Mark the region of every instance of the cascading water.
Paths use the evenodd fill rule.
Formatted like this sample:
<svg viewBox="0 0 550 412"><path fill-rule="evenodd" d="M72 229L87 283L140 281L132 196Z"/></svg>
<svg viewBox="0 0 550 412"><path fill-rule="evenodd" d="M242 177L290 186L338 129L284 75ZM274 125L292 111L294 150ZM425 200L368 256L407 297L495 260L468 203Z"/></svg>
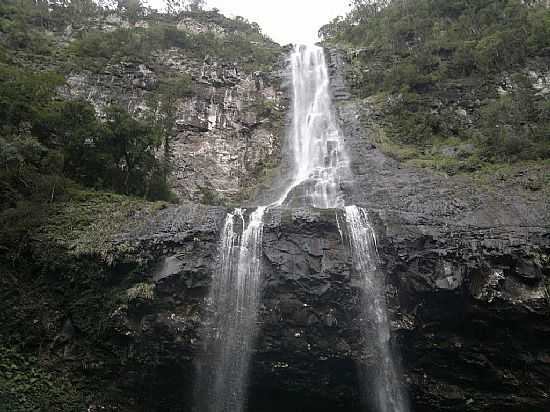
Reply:
<svg viewBox="0 0 550 412"><path fill-rule="evenodd" d="M385 301L383 280L377 270L378 256L375 233L370 223L366 210L353 205L345 207L346 220L355 270L361 274L365 302L363 308L365 318L372 324L373 330L365 334L372 338L377 355L377 359L380 367L368 372L374 384L370 401L375 405L377 412L404 412L408 410L407 401L400 383L398 369L391 350L390 341L390 330Z"/></svg>
<svg viewBox="0 0 550 412"><path fill-rule="evenodd" d="M354 206L345 206L342 184L350 174L349 165L344 148L344 141L337 125L330 93L329 75L323 48L315 46L296 46L290 57L293 94L293 115L288 144L292 157L292 171L289 182L278 199L266 207L259 207L251 214L247 226L243 210L239 208L227 215L220 243L220 266L210 293L210 299L214 315L213 325L214 335L207 339L212 347L209 358L199 369L197 384L197 412L241 412L245 411L248 368L255 336L257 313L260 299L261 249L264 213L269 208L285 206L308 206L322 208L344 208L355 269L362 275L365 300L364 311L372 325L381 369L370 376L374 377L375 397L374 403L378 412L404 412L408 410L405 396L399 384L399 377L389 344L390 333L383 291L383 282L376 274L377 253L375 235L365 210ZM239 226L243 230L239 236Z"/></svg>
<svg viewBox="0 0 550 412"><path fill-rule="evenodd" d="M299 188L303 191L298 206L309 206L323 208L336 208L344 206L343 195L340 189L341 182L348 174L348 163L343 151L343 141L334 115L329 85L330 81L324 51L321 47L297 45L290 57L292 76L292 121L288 142L292 157L292 176L289 184L280 197L272 206L286 205L293 200L292 192Z"/></svg>
<svg viewBox="0 0 550 412"><path fill-rule="evenodd" d="M245 410L248 366L250 361L251 349L256 333L256 322L260 295L261 253L261 244L265 207L258 207L249 217L249 224L245 225L244 209L237 209L227 215L220 243L220 263L218 272L211 289L209 299L213 307L214 319L214 335L209 338L210 356L202 364L198 372L196 391L196 412L241 412ZM242 234L238 234L238 228L242 228Z"/></svg>
<svg viewBox="0 0 550 412"><path fill-rule="evenodd" d="M220 266L210 293L214 314L214 328L216 335L210 338L211 356L200 366L197 379L196 395L198 407L196 412L240 412L244 410L248 366L251 354L251 348L256 332L255 324L259 300L261 267L260 262L263 219L266 207L259 207L250 217L249 225L245 226L243 210L238 209L227 215L220 243ZM327 208L342 207L344 203L339 181L347 170L347 161L343 158L342 142L332 110L332 104L329 91L329 77L323 49L318 47L297 46L290 58L293 83L293 120L288 144L293 155L293 162L291 182L278 199L267 207L278 207L286 204L290 193L300 185L305 193L300 200L300 205ZM235 220L240 221L243 232L240 238L236 231ZM239 249L239 257L235 256Z"/></svg>
<svg viewBox="0 0 550 412"><path fill-rule="evenodd" d="M342 182L350 175L349 165L344 148L344 140L337 125L330 93L330 81L324 51L320 46L296 46L291 56L293 95L293 116L289 144L294 159L293 178L289 186L275 205L286 205L292 192L303 185L302 206L310 206L323 208L344 208L344 199L341 187ZM383 281L376 275L377 254L375 234L368 220L367 211L356 206L345 206L346 220L355 269L361 274L365 302L364 307L365 317L370 320L374 328L373 333L381 369L370 374L375 387L373 400L378 412L404 412L408 410L406 398L399 382L398 369L392 355L390 344L390 332L385 302Z"/></svg>

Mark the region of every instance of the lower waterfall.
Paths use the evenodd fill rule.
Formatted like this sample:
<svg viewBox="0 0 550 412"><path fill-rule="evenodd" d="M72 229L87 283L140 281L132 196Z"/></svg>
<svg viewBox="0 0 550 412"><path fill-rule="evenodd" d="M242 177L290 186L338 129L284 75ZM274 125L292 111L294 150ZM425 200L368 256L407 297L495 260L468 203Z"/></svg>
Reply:
<svg viewBox="0 0 550 412"><path fill-rule="evenodd" d="M202 363L198 372L196 391L196 412L240 412L245 411L248 369L253 341L256 335L256 322L260 297L261 269L261 245L265 207L258 207L249 217L249 223L245 224L244 209L237 209L232 213L227 214L220 242L220 261L218 273L213 280L209 298L213 313L213 334L206 339L210 347L209 355Z"/></svg>
<svg viewBox="0 0 550 412"><path fill-rule="evenodd" d="M378 256L375 233L369 220L367 210L355 206L345 206L345 214L349 239L353 260L354 268L361 276L364 303L363 304L364 316L372 327L371 331L363 331L365 336L373 339L368 343L373 345L376 353L379 368L367 371L373 386L369 400L375 407L377 412L404 412L408 410L407 401L400 383L400 374L390 346L390 328L385 301L384 288L384 282L377 270Z"/></svg>
<svg viewBox="0 0 550 412"><path fill-rule="evenodd" d="M369 401L376 412L408 412L406 395L401 387L399 370L393 358L390 343L390 330L385 301L384 284L377 270L378 257L375 233L368 219L367 210L354 206L345 206L342 183L350 174L349 165L344 148L344 141L337 124L329 87L330 81L323 48L315 46L296 46L290 58L293 93L293 115L288 146L292 153L293 165L288 186L275 201L267 206L258 207L250 216L246 225L244 209L237 209L227 215L220 243L219 270L214 278L209 298L213 314L210 334L205 337L209 350L198 371L196 394L196 412L246 412L246 397L252 348L257 332L256 324L260 299L263 217L267 209L292 206L344 209L354 269L362 277L363 311L370 330L363 333L374 348L379 367L368 373L372 388Z"/></svg>

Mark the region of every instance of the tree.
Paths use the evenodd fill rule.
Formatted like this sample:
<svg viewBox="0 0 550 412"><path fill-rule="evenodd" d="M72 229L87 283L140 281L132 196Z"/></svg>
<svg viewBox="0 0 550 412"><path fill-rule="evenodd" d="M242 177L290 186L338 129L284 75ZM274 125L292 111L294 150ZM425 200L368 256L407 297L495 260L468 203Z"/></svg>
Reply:
<svg viewBox="0 0 550 412"><path fill-rule="evenodd" d="M124 13L130 24L130 25L134 25L143 15L144 11L144 6L142 0L118 0L118 10Z"/></svg>
<svg viewBox="0 0 550 412"><path fill-rule="evenodd" d="M204 0L188 0L188 9L192 11L196 11L203 10L206 5L206 1Z"/></svg>
<svg viewBox="0 0 550 412"><path fill-rule="evenodd" d="M166 8L166 12L171 15L178 15L186 9L186 1L184 0L165 0Z"/></svg>
<svg viewBox="0 0 550 412"><path fill-rule="evenodd" d="M134 119L124 110L118 107L110 107L107 111L102 139L98 143L99 149L109 157L106 178L110 179L112 187L121 192L128 194L146 195L147 186L156 165L156 161L154 153L159 144L157 136L149 125Z"/></svg>
<svg viewBox="0 0 550 412"><path fill-rule="evenodd" d="M206 0L165 0L165 8L167 13L171 15L175 15L176 16L185 11L198 11L203 10L206 5Z"/></svg>
<svg viewBox="0 0 550 412"><path fill-rule="evenodd" d="M164 185L168 185L168 177L171 171L172 153L172 142L175 132L175 127L177 112L177 103L179 99L192 95L191 78L188 74L174 78L165 79L161 82L158 91L151 96L148 103L152 110L151 115L151 122L158 134L163 148L163 155L161 167L161 180Z"/></svg>

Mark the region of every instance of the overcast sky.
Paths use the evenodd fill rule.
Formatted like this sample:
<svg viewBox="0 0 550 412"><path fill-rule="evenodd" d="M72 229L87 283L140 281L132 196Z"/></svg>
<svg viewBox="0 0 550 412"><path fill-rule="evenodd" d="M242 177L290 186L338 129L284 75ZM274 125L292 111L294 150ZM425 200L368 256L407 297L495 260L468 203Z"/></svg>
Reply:
<svg viewBox="0 0 550 412"><path fill-rule="evenodd" d="M295 43L312 43L318 41L317 34L319 28L337 16L345 14L348 9L349 0L207 0L207 8L217 8L225 15L231 17L239 15L256 22L260 25L264 33L280 44ZM150 3L156 7L163 4L163 0L150 0Z"/></svg>

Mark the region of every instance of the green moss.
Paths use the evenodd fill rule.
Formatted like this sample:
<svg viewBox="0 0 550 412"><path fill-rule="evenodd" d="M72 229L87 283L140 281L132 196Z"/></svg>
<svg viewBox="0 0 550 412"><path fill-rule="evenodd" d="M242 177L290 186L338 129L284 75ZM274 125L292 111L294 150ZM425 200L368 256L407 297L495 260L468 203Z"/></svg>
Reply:
<svg viewBox="0 0 550 412"><path fill-rule="evenodd" d="M126 291L127 295L128 302L131 303L135 301L150 301L154 300L155 294L155 285L147 283L139 283L134 286Z"/></svg>
<svg viewBox="0 0 550 412"><path fill-rule="evenodd" d="M116 253L131 251L132 246L123 242L114 243L113 241L117 235L129 231L139 229L154 213L168 206L165 202L149 202L139 198L134 198L105 192L87 191L81 191L73 192L70 201L55 205L40 232L41 240L59 245L74 255L81 255L98 256L110 263Z"/></svg>
<svg viewBox="0 0 550 412"><path fill-rule="evenodd" d="M408 162L412 165L416 164L417 166L422 167L422 162L427 159L419 159L420 153L419 148L411 145L403 145L397 144L387 140L379 141L375 143L377 148L390 157L401 162Z"/></svg>
<svg viewBox="0 0 550 412"><path fill-rule="evenodd" d="M38 358L25 353L19 352L16 348L0 344L0 412L25 412L34 411L47 412L51 411L62 412L82 411L85 407L79 397L76 389L62 371L54 371Z"/></svg>
<svg viewBox="0 0 550 412"><path fill-rule="evenodd" d="M489 188L498 188L498 186L503 184L514 185L518 190L522 190L539 193L543 196L550 198L550 160L542 160L540 161L524 161L513 163L487 164L483 164L482 167L468 175L477 185Z"/></svg>
<svg viewBox="0 0 550 412"><path fill-rule="evenodd" d="M223 195L208 187L199 187L200 192L201 196L201 200L200 200L202 204L209 205L220 206L225 204L226 200Z"/></svg>

